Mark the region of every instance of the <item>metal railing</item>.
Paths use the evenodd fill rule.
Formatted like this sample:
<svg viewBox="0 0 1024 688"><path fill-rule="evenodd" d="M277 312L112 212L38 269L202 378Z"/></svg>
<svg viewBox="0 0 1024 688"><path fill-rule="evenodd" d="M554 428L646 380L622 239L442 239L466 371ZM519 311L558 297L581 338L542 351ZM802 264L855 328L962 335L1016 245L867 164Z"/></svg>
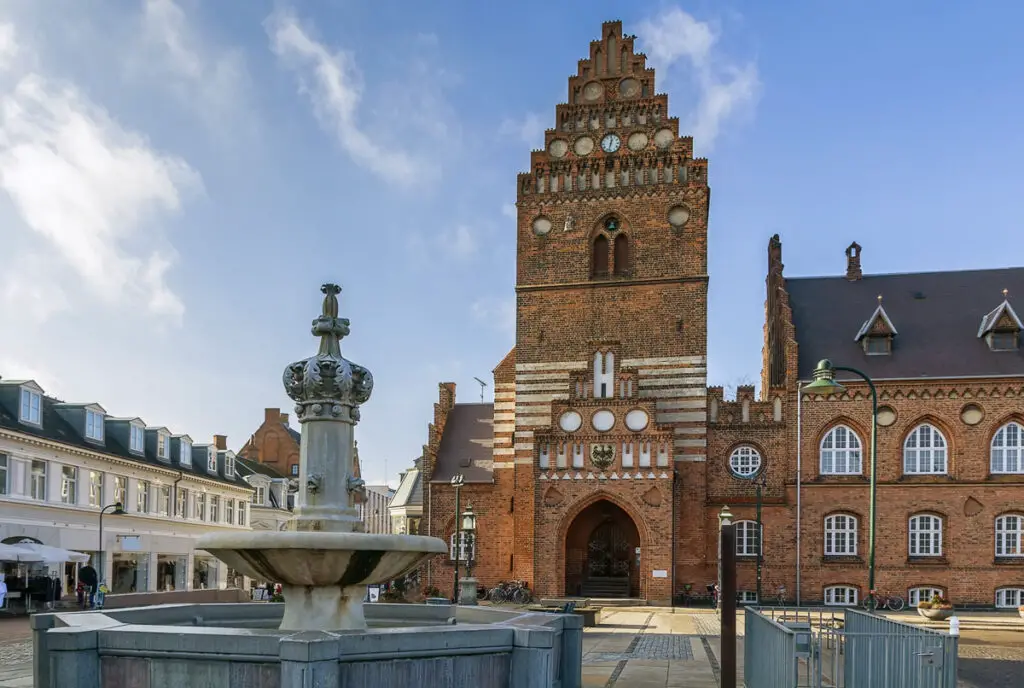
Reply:
<svg viewBox="0 0 1024 688"><path fill-rule="evenodd" d="M746 688L956 688L958 640L956 636L852 609L820 608L748 608L745 612L744 671Z"/></svg>

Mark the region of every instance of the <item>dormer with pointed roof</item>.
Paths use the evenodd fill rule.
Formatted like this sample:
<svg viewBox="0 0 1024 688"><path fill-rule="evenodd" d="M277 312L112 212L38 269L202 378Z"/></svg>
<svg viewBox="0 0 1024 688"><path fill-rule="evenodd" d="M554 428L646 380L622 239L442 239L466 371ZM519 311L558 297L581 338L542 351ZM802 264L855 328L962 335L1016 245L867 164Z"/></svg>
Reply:
<svg viewBox="0 0 1024 688"><path fill-rule="evenodd" d="M855 341L862 345L865 355L891 355L893 338L897 335L897 330L882 305L882 295L877 296L878 305L872 314L862 325L855 337Z"/></svg>
<svg viewBox="0 0 1024 688"><path fill-rule="evenodd" d="M978 332L978 338L984 338L991 351L1015 351L1019 348L1020 334L1024 329L1024 325L1009 302L1008 297L1008 290L1003 289L1003 302L983 317Z"/></svg>

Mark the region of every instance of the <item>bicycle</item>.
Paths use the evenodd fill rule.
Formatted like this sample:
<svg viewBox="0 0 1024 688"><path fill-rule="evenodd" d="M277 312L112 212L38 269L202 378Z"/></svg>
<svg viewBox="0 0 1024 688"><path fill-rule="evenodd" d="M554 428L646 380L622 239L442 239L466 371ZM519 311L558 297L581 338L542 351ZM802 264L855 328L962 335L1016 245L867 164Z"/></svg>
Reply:
<svg viewBox="0 0 1024 688"><path fill-rule="evenodd" d="M775 602L776 606L786 606L786 598L787 590L784 585L778 587L775 598Z"/></svg>
<svg viewBox="0 0 1024 688"><path fill-rule="evenodd" d="M886 609L896 612L901 611L905 605L904 599L898 595L878 594L874 590L862 603L863 608L868 612L879 609Z"/></svg>
<svg viewBox="0 0 1024 688"><path fill-rule="evenodd" d="M525 581L521 581L507 582L503 581L490 591L488 597L493 604L502 604L506 603L521 604L528 604L532 599L532 595Z"/></svg>

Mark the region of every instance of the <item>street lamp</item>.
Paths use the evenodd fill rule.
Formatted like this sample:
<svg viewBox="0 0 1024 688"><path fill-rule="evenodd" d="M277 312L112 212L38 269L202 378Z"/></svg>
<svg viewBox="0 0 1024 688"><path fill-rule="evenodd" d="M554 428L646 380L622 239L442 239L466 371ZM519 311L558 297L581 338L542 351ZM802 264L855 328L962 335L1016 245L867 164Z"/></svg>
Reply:
<svg viewBox="0 0 1024 688"><path fill-rule="evenodd" d="M458 595L460 552L462 541L462 532L460 518L460 490L464 483L464 477L462 473L458 473L451 478L450 484L454 487L455 495L455 531L453 535L453 545L455 552L453 595L452 599L454 604L458 604L459 599Z"/></svg>
<svg viewBox="0 0 1024 688"><path fill-rule="evenodd" d="M723 564L722 560L723 556L721 531L723 527L732 523L733 515L727 505L723 506L718 515L719 529L718 575L718 586L716 604L716 608L720 610L722 606L723 570Z"/></svg>
<svg viewBox="0 0 1024 688"><path fill-rule="evenodd" d="M466 577L463 581L463 588L460 592L460 599L463 604L476 605L477 589L476 581L472 576L472 564L474 559L475 547L476 516L470 503L461 516L461 527L465 536L467 557L466 558Z"/></svg>
<svg viewBox="0 0 1024 688"><path fill-rule="evenodd" d="M805 386L802 390L827 394L842 392L846 388L835 381L835 372L845 371L859 376L866 382L871 392L872 414L870 441L870 478L869 533L868 596L869 609L875 610L875 543L877 486L876 475L877 453L877 392L874 384L870 377L861 371L851 367L833 366L830 360L822 359L812 373L813 382Z"/></svg>
<svg viewBox="0 0 1024 688"><path fill-rule="evenodd" d="M756 488L756 506L757 538L756 587L756 598L759 605L763 604L762 599L762 578L763 556L763 534L762 509L763 489L767 487L767 475L765 471L761 470L759 475L755 476Z"/></svg>
<svg viewBox="0 0 1024 688"><path fill-rule="evenodd" d="M98 577L101 582L105 577L103 527L103 516L107 511L112 509L111 515L125 515L121 502L117 502L103 507L100 512L99 517L99 537L98 558L99 568Z"/></svg>

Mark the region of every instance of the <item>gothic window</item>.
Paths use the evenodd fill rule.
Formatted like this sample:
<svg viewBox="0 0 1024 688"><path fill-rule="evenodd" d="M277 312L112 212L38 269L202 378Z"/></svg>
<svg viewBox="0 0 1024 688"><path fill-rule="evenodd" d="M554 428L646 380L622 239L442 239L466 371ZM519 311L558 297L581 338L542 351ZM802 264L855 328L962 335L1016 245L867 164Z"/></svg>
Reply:
<svg viewBox="0 0 1024 688"><path fill-rule="evenodd" d="M610 352L596 352L594 359L594 398L610 398L614 396L614 353Z"/></svg>
<svg viewBox="0 0 1024 688"><path fill-rule="evenodd" d="M593 240L592 249L592 276L607 276L609 272L609 243L607 237L602 234L598 234Z"/></svg>
<svg viewBox="0 0 1024 688"><path fill-rule="evenodd" d="M849 428L843 425L838 425L830 430L823 439L820 446L820 473L824 475L858 475L862 473L861 458L861 442L858 436Z"/></svg>
<svg viewBox="0 0 1024 688"><path fill-rule="evenodd" d="M1024 473L1024 426L1016 422L1009 422L998 430L992 439L990 451L990 471L995 474L1017 474Z"/></svg>
<svg viewBox="0 0 1024 688"><path fill-rule="evenodd" d="M908 474L945 474L947 470L947 443L940 431L932 425L926 423L918 426L908 435L904 444L904 472Z"/></svg>
<svg viewBox="0 0 1024 688"><path fill-rule="evenodd" d="M619 234L614 241L614 274L620 276L629 274L630 260L630 249L628 237L624 234Z"/></svg>

